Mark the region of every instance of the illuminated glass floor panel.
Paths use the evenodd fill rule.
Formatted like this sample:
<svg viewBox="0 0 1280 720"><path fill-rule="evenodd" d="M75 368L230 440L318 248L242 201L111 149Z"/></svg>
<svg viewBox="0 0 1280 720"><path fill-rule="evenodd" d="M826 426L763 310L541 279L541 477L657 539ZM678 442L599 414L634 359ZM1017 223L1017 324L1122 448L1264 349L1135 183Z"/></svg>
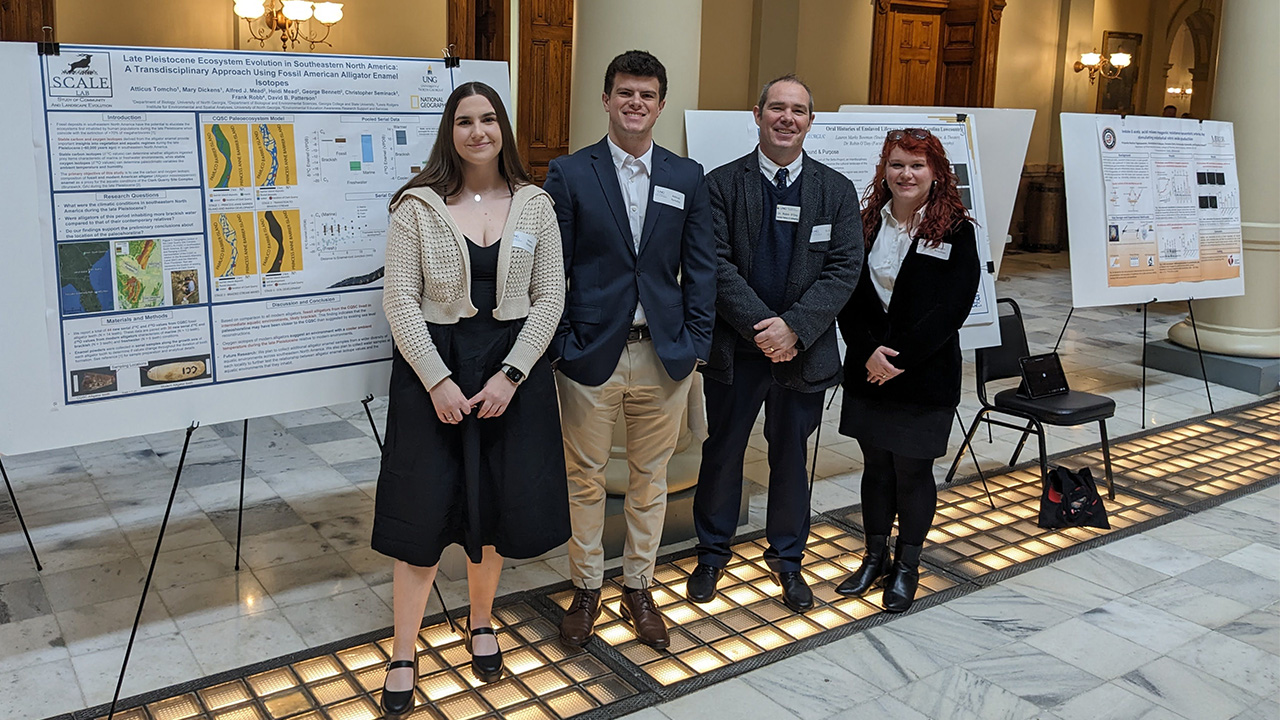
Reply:
<svg viewBox="0 0 1280 720"><path fill-rule="evenodd" d="M1250 485L1280 476L1280 442L1269 440L1262 432L1251 433L1245 428L1252 423L1232 424L1229 416L1158 431L1118 443L1112 447L1112 462L1118 488L1124 486L1134 492L1177 507L1186 507L1234 492ZM1068 466L1085 465L1096 469L1103 466L1101 450L1093 450L1064 461ZM1265 427L1260 424L1255 427L1260 431Z"/></svg>
<svg viewBox="0 0 1280 720"><path fill-rule="evenodd" d="M817 523L811 529L803 571L815 597L815 608L801 615L789 609L780 600L781 591L762 557L768 542L762 538L733 546L734 556L719 583L717 597L711 603L697 604L685 599L685 585L698 560L692 556L659 566L655 571L654 600L667 621L672 644L665 650L656 650L639 642L619 610L621 587L617 581L607 581L601 594L604 605L597 627L598 636L664 687L882 612L879 588L860 598L847 598L836 593L834 588L861 563L862 540L830 523ZM956 583L922 567L919 598L953 587ZM550 598L562 609L569 607L575 591L569 589Z"/></svg>
<svg viewBox="0 0 1280 720"><path fill-rule="evenodd" d="M461 638L445 623L424 627L417 638L419 679L415 692L417 708L403 717L412 720L465 720L500 717L532 720L565 718L635 695L638 691L586 651L567 649L556 640L559 629L526 604L518 603L494 609L494 622L504 653L507 672L500 681L482 684L469 670L470 657ZM388 638L279 667L115 714L118 720L374 720L381 717L380 697L392 641Z"/></svg>

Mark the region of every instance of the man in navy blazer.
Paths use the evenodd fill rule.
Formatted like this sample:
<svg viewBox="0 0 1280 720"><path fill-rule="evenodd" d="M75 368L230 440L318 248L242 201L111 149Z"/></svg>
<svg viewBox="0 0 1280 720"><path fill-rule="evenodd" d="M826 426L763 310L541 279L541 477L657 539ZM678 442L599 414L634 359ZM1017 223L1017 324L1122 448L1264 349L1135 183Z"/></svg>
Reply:
<svg viewBox="0 0 1280 720"><path fill-rule="evenodd" d="M651 129L662 111L667 85L665 67L648 52L631 51L614 58L606 72L602 100L609 117L608 135L596 144L552 161L544 187L554 200L562 237L568 287L564 317L548 352L556 363L573 532L569 545L571 576L578 591L559 628L563 642L580 646L590 639L599 612L603 575L604 473L619 412L625 418L630 479L624 508L627 522L621 609L641 641L659 648L669 645L669 634L649 592L666 510L666 469L677 442L695 366L709 358L713 334L717 262L708 193L701 166L654 144Z"/></svg>

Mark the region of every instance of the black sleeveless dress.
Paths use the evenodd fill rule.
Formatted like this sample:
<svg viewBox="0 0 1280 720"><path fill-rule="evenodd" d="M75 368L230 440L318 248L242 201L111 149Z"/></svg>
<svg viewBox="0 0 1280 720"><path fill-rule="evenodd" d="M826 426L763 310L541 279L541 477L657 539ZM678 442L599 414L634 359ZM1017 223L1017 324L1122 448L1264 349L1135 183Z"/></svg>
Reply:
<svg viewBox="0 0 1280 720"><path fill-rule="evenodd" d="M477 419L478 406L456 426L439 421L430 396L413 369L396 348L393 357L386 436L377 488L372 547L382 553L417 566L434 566L447 545L461 543L470 561L479 563L483 546L491 545L505 558L530 558L544 553L566 542L570 535L567 485L557 399L549 360L540 358L517 389L506 411L497 418ZM516 339L525 320L501 321L492 317L497 297L496 274L500 242L484 248L467 241L472 273L471 298L479 312L452 325L428 324L430 335L462 393L472 398L499 369Z"/></svg>

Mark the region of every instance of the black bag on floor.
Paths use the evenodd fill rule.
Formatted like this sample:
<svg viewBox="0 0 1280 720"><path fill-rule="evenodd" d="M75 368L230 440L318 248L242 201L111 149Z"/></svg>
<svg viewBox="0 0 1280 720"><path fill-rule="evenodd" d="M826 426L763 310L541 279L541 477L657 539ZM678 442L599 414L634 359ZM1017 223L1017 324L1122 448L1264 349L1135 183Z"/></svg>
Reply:
<svg viewBox="0 0 1280 720"><path fill-rule="evenodd" d="M1059 528L1084 526L1110 530L1105 507L1089 468L1074 470L1059 466L1050 468L1048 482L1042 493L1038 525L1042 528Z"/></svg>

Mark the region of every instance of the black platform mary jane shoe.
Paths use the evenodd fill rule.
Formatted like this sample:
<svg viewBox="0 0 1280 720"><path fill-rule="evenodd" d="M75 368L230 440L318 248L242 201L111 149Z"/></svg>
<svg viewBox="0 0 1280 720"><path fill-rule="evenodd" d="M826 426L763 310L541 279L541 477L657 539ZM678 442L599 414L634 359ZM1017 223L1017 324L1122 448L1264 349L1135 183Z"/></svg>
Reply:
<svg viewBox="0 0 1280 720"><path fill-rule="evenodd" d="M391 691L386 689L386 682L384 679L384 685L381 697L381 707L385 715L391 717L403 715L412 709L414 690L412 685L409 690L399 691ZM388 663L387 668L387 676L389 677L391 671L400 668L414 668L415 686L417 677L417 665L416 660L395 660Z"/></svg>
<svg viewBox="0 0 1280 720"><path fill-rule="evenodd" d="M481 634L494 635L496 640L496 631L491 627L485 627L471 628L469 618L467 619L467 627L466 648L472 655L470 666L476 677L484 682L494 682L502 676L504 669L503 657L501 647L495 653L486 655L476 655L473 648L472 641L474 635Z"/></svg>

